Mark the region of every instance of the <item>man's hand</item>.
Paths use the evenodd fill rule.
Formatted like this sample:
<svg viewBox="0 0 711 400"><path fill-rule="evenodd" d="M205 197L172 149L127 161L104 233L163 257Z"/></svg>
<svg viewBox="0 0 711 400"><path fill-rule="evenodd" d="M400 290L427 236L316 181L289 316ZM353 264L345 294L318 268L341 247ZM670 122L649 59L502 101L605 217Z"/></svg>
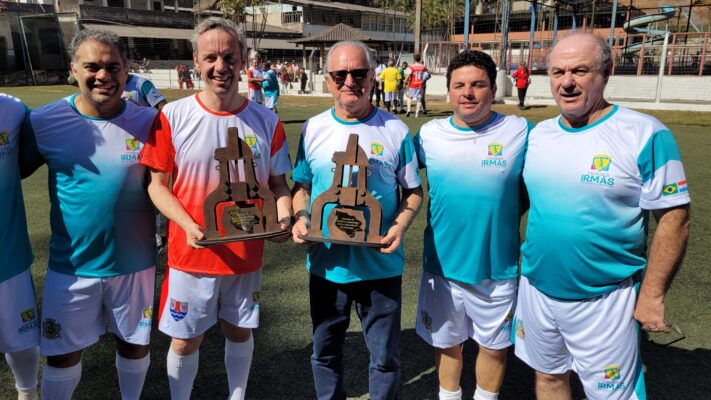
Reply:
<svg viewBox="0 0 711 400"><path fill-rule="evenodd" d="M379 253L388 254L395 252L399 247L404 238L404 232L403 226L396 223L397 224L392 225L380 242L382 244L386 244L389 246L379 249Z"/></svg>
<svg viewBox="0 0 711 400"><path fill-rule="evenodd" d="M305 216L300 216L293 225L292 230L292 238L295 243L302 244L307 242L301 238L308 234L309 224L309 219Z"/></svg>
<svg viewBox="0 0 711 400"><path fill-rule="evenodd" d="M198 244L196 242L205 238L202 228L197 224L195 223L183 228L186 234L187 240L187 245L195 249L201 249L206 248Z"/></svg>
<svg viewBox="0 0 711 400"><path fill-rule="evenodd" d="M661 332L668 333L671 331L665 322L665 307L663 299L652 299L645 296L640 296L637 301L633 316L645 331L652 332Z"/></svg>
<svg viewBox="0 0 711 400"><path fill-rule="evenodd" d="M269 238L270 241L277 243L282 243L287 241L291 233L291 216L279 219L280 224L280 228L283 232L282 234Z"/></svg>

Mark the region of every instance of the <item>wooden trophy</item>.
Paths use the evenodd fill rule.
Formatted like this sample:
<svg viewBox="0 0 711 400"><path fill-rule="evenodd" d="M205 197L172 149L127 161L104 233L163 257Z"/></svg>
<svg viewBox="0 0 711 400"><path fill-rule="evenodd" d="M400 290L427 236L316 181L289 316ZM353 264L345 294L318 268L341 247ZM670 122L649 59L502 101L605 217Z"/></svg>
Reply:
<svg viewBox="0 0 711 400"><path fill-rule="evenodd" d="M335 152L332 160L336 165L334 178L331 187L317 197L312 204L312 222L307 235L303 237L304 240L318 242L328 242L336 244L382 248L388 246L381 243L382 206L367 189L367 177L368 159L366 153L358 144L358 134L350 134L345 152ZM336 204L327 217L328 236L324 236L322 228L324 208L328 204ZM356 182L353 182L353 176L352 171L354 166L358 167ZM344 185L344 170L348 170L347 180ZM370 215L368 224L365 216L366 209Z"/></svg>
<svg viewBox="0 0 711 400"><path fill-rule="evenodd" d="M249 145L238 136L237 128L228 128L228 146L215 149L214 158L219 161L220 185L204 200L203 209L205 226L204 239L196 243L203 246L224 243L265 238L285 234L277 220L276 199L272 192L268 189L259 185L255 176L253 160L254 156ZM243 160L245 181L240 181L237 166L238 160ZM232 182L230 175L230 168L234 168L236 182ZM224 207L218 213L218 205L224 203L235 203ZM218 218L221 223L223 235L218 228ZM257 204L260 199L262 203L261 211Z"/></svg>

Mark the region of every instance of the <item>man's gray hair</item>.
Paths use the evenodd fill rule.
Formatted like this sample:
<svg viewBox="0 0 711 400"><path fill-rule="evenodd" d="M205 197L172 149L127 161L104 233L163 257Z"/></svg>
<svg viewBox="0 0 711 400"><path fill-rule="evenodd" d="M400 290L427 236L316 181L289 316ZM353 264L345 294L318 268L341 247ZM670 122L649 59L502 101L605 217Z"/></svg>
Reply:
<svg viewBox="0 0 711 400"><path fill-rule="evenodd" d="M329 72L329 63L330 57L335 50L341 47L347 46L359 48L362 52L367 61L370 69L374 69L376 65L373 57L371 53L370 49L366 44L361 41L351 40L341 41L334 44L329 50L326 56L326 60L324 64L324 72L327 73Z"/></svg>
<svg viewBox="0 0 711 400"><path fill-rule="evenodd" d="M198 50L198 42L199 38L202 34L211 30L217 29L226 31L234 35L237 39L239 43L241 59L245 59L247 55L248 50L245 37L243 33L236 23L227 19L219 17L210 17L200 22L195 28L191 40L193 50L193 54L197 54Z"/></svg>
<svg viewBox="0 0 711 400"><path fill-rule="evenodd" d="M598 45L599 49L597 56L598 69L607 75L611 74L612 62L612 52L610 44L608 43L606 39L593 34L592 32L584 31L580 31L573 33L558 41L550 50L547 55L547 64L549 69L550 66L551 55L556 47L563 41L573 37L581 37L593 41Z"/></svg>
<svg viewBox="0 0 711 400"><path fill-rule="evenodd" d="M69 50L71 59L72 62L76 62L78 48L85 42L91 40L116 48L120 55L124 66L128 66L127 49L123 42L118 35L112 32L90 29L86 29L78 32L71 41Z"/></svg>

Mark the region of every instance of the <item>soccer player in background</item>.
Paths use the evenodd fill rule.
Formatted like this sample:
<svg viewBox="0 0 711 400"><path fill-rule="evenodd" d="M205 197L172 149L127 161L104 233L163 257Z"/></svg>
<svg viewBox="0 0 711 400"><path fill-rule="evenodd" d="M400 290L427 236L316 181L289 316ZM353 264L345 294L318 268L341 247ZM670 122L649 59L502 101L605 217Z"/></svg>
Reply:
<svg viewBox="0 0 711 400"><path fill-rule="evenodd" d="M609 103L602 96L612 70L611 50L606 40L589 33L574 33L558 42L549 54L548 68L551 90L562 115L539 123L530 133L523 176L530 199L526 237L522 249L522 269L516 314L515 352L517 356L536 370L536 394L538 399L570 399L570 370L574 369L580 378L588 399L646 399L638 328L651 332L669 332L665 322L664 297L684 256L689 233L689 192L678 148L671 131L653 117ZM649 211L658 222L651 244L647 250L647 224Z"/></svg>
<svg viewBox="0 0 711 400"><path fill-rule="evenodd" d="M418 54L414 54L414 63L405 70L405 85L408 89L407 98L407 109L406 116L410 116L412 100L417 101L415 115L416 119L419 115L421 109L423 109L422 100L424 94L422 87L427 69L421 60L421 56Z"/></svg>
<svg viewBox="0 0 711 400"><path fill-rule="evenodd" d="M428 223L424 236L423 272L420 286L416 327L417 333L434 348L439 384L439 400L458 400L462 398L460 381L463 364L463 344L470 337L479 344L475 370L477 387L474 396L474 400L496 400L505 372L507 348L511 345L510 332L516 297L519 251L519 221L523 209L521 172L523 168L527 137L531 125L524 118L499 114L491 110L495 92L496 65L488 54L476 51L463 51L453 59L447 70L447 85L453 116L431 121L422 126L414 141L420 167L426 168L429 188Z"/></svg>
<svg viewBox="0 0 711 400"><path fill-rule="evenodd" d="M14 376L19 400L33 400L37 398L36 390L38 381L40 330L33 283L30 269L33 259L27 228L26 217L21 185L21 152L24 146L23 124L30 111L19 99L0 93L0 183L3 205L0 209L0 243L4 243L5 250L0 253L0 301L5 309L0 315L0 352L5 353L5 358Z"/></svg>
<svg viewBox="0 0 711 400"><path fill-rule="evenodd" d="M309 247L307 261L313 336L312 370L318 399L345 399L346 391L343 385L343 346L353 302L359 317L370 356L369 377L370 399L396 399L400 380L400 359L401 277L404 265L403 242L405 233L420 207L422 195L414 148L407 126L392 115L373 106L367 98L373 83L373 62L367 45L356 40L335 43L327 54L325 68L328 87L334 99L334 107L308 120L303 126L296 164L292 175L294 182L294 208L297 218L292 232L295 243L305 243L301 237L307 234L310 223L310 208L312 200L331 186L334 175L333 153L344 149L351 133L359 134L359 145L369 150L369 176L366 188L376 196L382 205L382 243L388 246L378 252L368 248L334 244L317 243Z"/></svg>
<svg viewBox="0 0 711 400"><path fill-rule="evenodd" d="M380 74L380 78L383 83L383 97L386 108L388 112L391 112L391 107L395 101L395 112L397 112L397 100L396 98L398 81L402 79L402 76L395 66L395 61L391 59L388 62L388 66Z"/></svg>
<svg viewBox="0 0 711 400"><path fill-rule="evenodd" d="M189 400L198 369L199 351L205 332L219 320L226 339L224 360L229 386L230 400L244 399L254 347L252 329L259 326L261 271L264 242L260 240L226 243L204 248L196 243L204 237L203 204L207 196L222 183L214 150L227 144L228 128L236 127L241 137L251 146L254 156L256 178L260 185L268 186L277 198L278 218L284 230L290 229L291 199L285 176L291 167L284 128L275 114L238 94L238 80L245 61L247 48L244 38L234 22L222 18L212 17L204 20L196 27L192 42L194 61L206 88L195 95L167 104L160 113L150 138L141 155L141 161L151 169L148 191L156 207L169 219L167 268L160 305L159 329L172 337L167 359L167 370L172 400Z"/></svg>
<svg viewBox="0 0 711 400"><path fill-rule="evenodd" d="M50 223L52 232L48 267L43 294L41 352L48 357L42 380L42 399L71 399L82 373L81 351L98 341L107 328L116 338L116 364L122 399L139 399L150 362L149 348L155 275L155 220L154 209L146 192L146 169L138 163L139 151L148 138L157 109L138 106L121 98L128 75L126 49L117 34L84 29L76 35L71 44L71 69L79 85L79 93L56 101L32 111L27 126L31 142L28 158L32 170L45 163L48 167L51 210Z"/></svg>

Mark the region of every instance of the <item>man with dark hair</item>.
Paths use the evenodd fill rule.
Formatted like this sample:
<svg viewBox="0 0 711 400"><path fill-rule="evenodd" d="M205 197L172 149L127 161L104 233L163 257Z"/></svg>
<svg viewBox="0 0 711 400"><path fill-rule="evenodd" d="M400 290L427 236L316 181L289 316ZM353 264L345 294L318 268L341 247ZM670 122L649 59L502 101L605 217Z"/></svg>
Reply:
<svg viewBox="0 0 711 400"><path fill-rule="evenodd" d="M31 111L20 100L4 94L0 94L0 172L0 193L2 193L3 206L0 210L0 243L5 243L5 249L0 254L0 302L3 306L3 311L0 315L0 353L5 353L5 359L15 379L18 400L37 400L37 376L39 365L39 348L40 338L39 319L32 276L30 269L33 259L33 255L28 234L21 183L23 157L21 156L26 133L22 126Z"/></svg>
<svg viewBox="0 0 711 400"><path fill-rule="evenodd" d="M334 107L310 119L304 124L295 167L292 176L295 181L293 203L297 218L292 233L295 242L303 243L309 227L311 201L330 187L333 181L335 164L330 161L335 151L343 151L352 132L358 134L360 145L369 149L367 190L375 195L382 206L382 230L374 234L383 236L381 243L386 246L378 251L367 248L335 244L317 243L309 247L307 261L313 336L313 352L311 362L318 399L346 399L343 375L343 346L354 302L370 355L369 376L370 398L376 400L397 399L401 372L399 354L401 306L401 286L404 263L403 242L405 233L420 207L422 195L414 148L407 126L392 115L369 104L368 97L374 71L368 47L360 41L337 42L328 52L325 65L327 85L334 100ZM327 207L325 215L332 209Z"/></svg>
<svg viewBox="0 0 711 400"><path fill-rule="evenodd" d="M639 328L652 332L666 332L664 299L685 252L690 227L688 186L678 147L670 130L653 117L609 103L604 98L604 90L612 71L611 49L605 39L586 32L577 32L559 41L550 52L548 65L551 91L561 113L558 117L541 122L531 131L523 176L530 199L526 236L521 249L522 259L515 337L516 355L536 370L536 395L538 399L570 399L570 370L576 370L588 399L646 399L644 376L639 343ZM656 230L648 250L647 225L650 210L657 221Z"/></svg>
<svg viewBox="0 0 711 400"><path fill-rule="evenodd" d="M79 93L38 108L31 113L27 126L30 139L27 149L29 172L46 163L48 167L51 210L50 224L52 229L48 269L43 294L41 352L48 357L42 380L42 399L71 399L82 373L81 353L108 330L116 338L116 362L122 399L139 399L150 362L148 343L151 329L155 273L155 214L145 189L146 169L138 163L139 151L146 141L157 112L156 108L140 107L122 98L128 73L125 46L115 33L83 29L71 42L71 70L79 85Z"/></svg>
<svg viewBox="0 0 711 400"><path fill-rule="evenodd" d="M414 139L420 168L427 168L429 187L428 224L424 236L423 274L420 287L416 328L418 334L434 348L440 386L439 400L458 400L462 398L460 379L463 366L462 347L467 338L473 338L479 346L476 368L476 383L475 400L496 400L504 376L506 361L506 350L510 345L511 324L516 298L519 245L519 221L522 210L521 176L528 132L531 126L524 118L502 115L491 110L496 88L495 84L496 66L488 54L476 51L466 51L459 54L449 65L446 78L450 104L454 113L452 117L433 120L425 124Z"/></svg>
<svg viewBox="0 0 711 400"><path fill-rule="evenodd" d="M524 61L519 66L517 70L512 74L512 78L515 79L515 85L517 89L519 102L518 109L525 109L524 102L528 86L530 85L530 77L529 72Z"/></svg>
<svg viewBox="0 0 711 400"><path fill-rule="evenodd" d="M406 116L411 115L411 104L413 99L417 101L415 115L416 119L423 108L422 100L423 96L423 83L429 73L426 67L421 61L421 56L415 53L414 57L415 63L405 70L405 85L408 89L407 98L407 111Z"/></svg>
<svg viewBox="0 0 711 400"><path fill-rule="evenodd" d="M204 237L203 204L208 195L220 185L219 163L214 158L213 149L226 146L229 127L237 128L240 136L251 147L256 179L260 185L270 188L277 198L277 210L282 229L287 230L291 220L291 198L284 174L290 170L291 164L283 125L274 113L240 95L238 81L247 54L244 36L233 21L211 16L196 26L192 41L195 66L200 72L206 88L195 95L167 104L154 124L149 141L141 154L141 162L150 168L149 194L157 208L169 219L167 268L160 305L159 329L172 337L167 357L167 370L172 400L186 400L190 398L199 363L199 351L205 332L219 321L225 338L224 361L229 389L229 399L244 400L254 349L252 329L259 327L261 274L264 241L256 240L218 244L206 248L196 243Z"/></svg>

